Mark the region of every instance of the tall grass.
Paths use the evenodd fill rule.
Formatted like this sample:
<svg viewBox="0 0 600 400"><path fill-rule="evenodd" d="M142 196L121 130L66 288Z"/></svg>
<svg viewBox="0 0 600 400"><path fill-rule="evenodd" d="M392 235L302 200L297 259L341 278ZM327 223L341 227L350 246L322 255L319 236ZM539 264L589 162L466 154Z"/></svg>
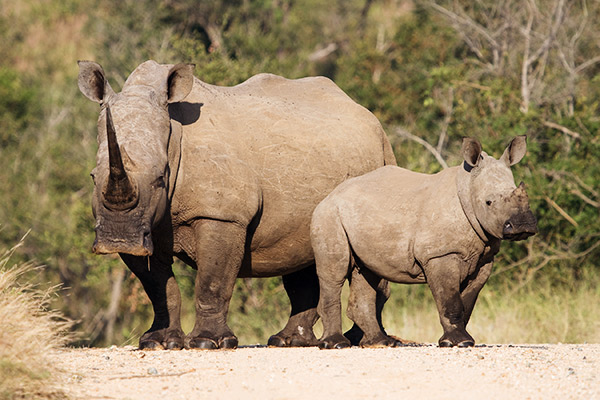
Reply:
<svg viewBox="0 0 600 400"><path fill-rule="evenodd" d="M487 284L482 290L467 328L478 344L525 343L600 343L600 284L593 268L586 268L580 280L556 281L552 274L539 276L536 280L524 285L514 281L508 276L497 277ZM239 339L241 345L265 344L270 336L284 327L289 315L289 302L278 277L267 280L249 279L238 282L231 303L228 323ZM384 308L383 321L387 332L400 338L421 343L436 343L442 333L437 310L428 285L411 285L391 284L391 296ZM179 281L183 288L183 307L182 324L185 332L189 332L193 327L195 315L191 290L193 279L179 275ZM347 282L342 290L343 324L344 331L352 327L352 322L345 315L349 291ZM140 326L127 337L127 343L136 344L141 334L149 325ZM315 334L319 337L323 333L320 321L315 325Z"/></svg>
<svg viewBox="0 0 600 400"><path fill-rule="evenodd" d="M2 324L0 331L0 399L61 399L66 397L55 384L58 373L52 365L51 350L58 348L69 339L65 333L71 324L59 313L48 309L49 301L56 291L56 287L44 290L30 283L25 278L36 267L31 263L11 265L10 259L17 246L0 254L0 320Z"/></svg>
<svg viewBox="0 0 600 400"><path fill-rule="evenodd" d="M552 282L551 277L541 277L536 281L518 289L512 286L508 279L483 287L467 329L478 343L600 343L600 287L592 269L586 271L587 277L569 284ZM442 330L435 303L427 286L393 285L391 297L384 310L384 324L388 333L419 342L436 342L442 334Z"/></svg>

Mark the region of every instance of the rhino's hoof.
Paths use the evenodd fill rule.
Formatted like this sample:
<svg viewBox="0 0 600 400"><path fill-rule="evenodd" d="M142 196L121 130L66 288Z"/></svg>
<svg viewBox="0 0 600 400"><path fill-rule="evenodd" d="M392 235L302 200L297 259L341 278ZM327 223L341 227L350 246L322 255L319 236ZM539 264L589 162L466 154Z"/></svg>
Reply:
<svg viewBox="0 0 600 400"><path fill-rule="evenodd" d="M320 342L319 344L319 348L322 349L343 349L350 348L351 344L347 342L329 343L331 342Z"/></svg>
<svg viewBox="0 0 600 400"><path fill-rule="evenodd" d="M188 343L188 347L191 349L214 350L219 348L217 342L209 338L192 338L194 339L190 339Z"/></svg>
<svg viewBox="0 0 600 400"><path fill-rule="evenodd" d="M439 341L439 347L453 347L454 345L451 341L447 339L444 339Z"/></svg>
<svg viewBox="0 0 600 400"><path fill-rule="evenodd" d="M335 334L327 337L327 338L321 340L318 344L320 349L341 349L350 348L351 344L349 340L342 335Z"/></svg>
<svg viewBox="0 0 600 400"><path fill-rule="evenodd" d="M465 340L457 344L457 347L464 348L468 347L472 347L475 345L474 341L470 340Z"/></svg>
<svg viewBox="0 0 600 400"><path fill-rule="evenodd" d="M175 340L168 340L166 343L166 349L173 350L179 350L183 349L184 345L182 340L178 339L173 339Z"/></svg>
<svg viewBox="0 0 600 400"><path fill-rule="evenodd" d="M238 340L236 336L232 336L230 337L222 338L219 342L219 348L224 349L233 349L237 348L238 344Z"/></svg>
<svg viewBox="0 0 600 400"><path fill-rule="evenodd" d="M376 348L385 347L393 347L397 341L397 340L381 332L370 338L365 337L361 340L360 345L362 347Z"/></svg>
<svg viewBox="0 0 600 400"><path fill-rule="evenodd" d="M339 342L341 343L336 343L333 348L336 349L343 349L350 348L351 346L351 344L346 342Z"/></svg>
<svg viewBox="0 0 600 400"><path fill-rule="evenodd" d="M164 350L164 346L160 343L158 341L152 340L143 340L145 341L140 341L139 346L139 350Z"/></svg>
<svg viewBox="0 0 600 400"><path fill-rule="evenodd" d="M272 335L268 340L267 346L272 347L287 347L287 344L285 340L281 337L276 335Z"/></svg>

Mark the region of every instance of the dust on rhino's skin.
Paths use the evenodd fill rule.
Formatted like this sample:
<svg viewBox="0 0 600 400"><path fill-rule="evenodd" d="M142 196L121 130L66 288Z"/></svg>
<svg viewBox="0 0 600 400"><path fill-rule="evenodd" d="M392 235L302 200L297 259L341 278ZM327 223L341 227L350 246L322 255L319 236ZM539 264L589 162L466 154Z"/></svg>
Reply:
<svg viewBox="0 0 600 400"><path fill-rule="evenodd" d="M355 103L328 79L320 77L291 80L268 74L258 75L234 87L213 86L194 78L192 64L160 65L153 61L144 62L129 76L119 94L112 90L99 64L81 60L78 84L84 95L101 105L98 127L97 165L91 173L94 180L93 209L96 220L94 251L100 254L117 252L141 281L153 305L155 316L152 326L140 339L140 348L229 348L237 346L237 339L225 322L236 276L261 277L284 275L284 285L292 303L291 317L286 327L268 341L274 345L309 345L317 343L311 328L317 318L318 285L309 235L310 217L315 206L343 180L396 162L391 147L378 121L369 111ZM198 270L195 286L196 322L192 332L185 338L180 325L181 296L171 266L174 254ZM390 293L383 284L380 293Z"/></svg>
<svg viewBox="0 0 600 400"><path fill-rule="evenodd" d="M529 207L528 199L523 183L516 188L510 167L520 161L526 152L526 136L518 136L512 140L499 161L481 151L481 145L476 139L466 138L463 142L464 165L449 168L433 175L417 173L394 166L387 166L344 182L316 207L311 224L311 237L320 285L319 313L323 320L324 332L319 346L326 348L340 348L349 346L349 342L341 333L340 290L347 276L351 276L348 315L365 333L361 345L389 345L389 338L380 330L375 309L376 287L382 279L402 283L428 283L436 303L444 333L439 342L440 346L473 346L475 341L465 330L478 294L490 275L494 256L499 250L501 239L521 240L537 232L537 222Z"/></svg>

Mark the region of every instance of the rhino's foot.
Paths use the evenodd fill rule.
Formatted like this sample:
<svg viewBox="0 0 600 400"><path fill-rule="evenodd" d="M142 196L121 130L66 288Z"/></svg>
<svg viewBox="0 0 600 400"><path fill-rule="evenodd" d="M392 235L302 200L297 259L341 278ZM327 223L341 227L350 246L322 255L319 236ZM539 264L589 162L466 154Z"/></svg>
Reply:
<svg viewBox="0 0 600 400"><path fill-rule="evenodd" d="M378 334L371 338L364 337L360 342L360 347L394 347L398 346L398 341L395 339L387 335L382 332L378 333Z"/></svg>
<svg viewBox="0 0 600 400"><path fill-rule="evenodd" d="M183 331L179 330L168 331L164 329L157 331L147 332L140 338L139 347L140 350L162 350L166 349L173 350L178 350L184 347Z"/></svg>
<svg viewBox="0 0 600 400"><path fill-rule="evenodd" d="M267 345L270 347L286 347L288 346L284 338L280 336L276 335L272 335L268 340Z"/></svg>
<svg viewBox="0 0 600 400"><path fill-rule="evenodd" d="M231 336L224 337L217 339L211 339L213 338L199 336L195 337L190 337L186 338L185 347L191 349L215 350L218 349L233 349L237 348L238 344L238 339L233 335Z"/></svg>
<svg viewBox="0 0 600 400"><path fill-rule="evenodd" d="M470 340L468 340L462 341L456 344L456 345L450 341L446 339L447 340L441 340L439 343L439 347L453 347L455 346L461 348L473 347L475 345L474 341Z"/></svg>
<svg viewBox="0 0 600 400"><path fill-rule="evenodd" d="M464 332L464 334L460 335L457 334L453 335L443 336L439 340L439 347L452 347L456 346L461 348L472 347L475 345L475 341L468 333Z"/></svg>
<svg viewBox="0 0 600 400"><path fill-rule="evenodd" d="M317 346L317 341L315 336L309 337L298 335L283 336L280 332L279 334L273 335L268 339L267 345L271 347L304 347Z"/></svg>
<svg viewBox="0 0 600 400"><path fill-rule="evenodd" d="M340 334L335 334L321 339L319 342L319 349L341 349L348 348L352 346L350 342L344 335Z"/></svg>
<svg viewBox="0 0 600 400"><path fill-rule="evenodd" d="M165 349L163 345L159 342L154 340L140 340L139 345L139 350L163 350Z"/></svg>
<svg viewBox="0 0 600 400"><path fill-rule="evenodd" d="M312 329L306 329L298 326L295 330L287 329L287 328L276 334L270 337L267 344L271 347L305 347L316 346L318 345L318 341Z"/></svg>

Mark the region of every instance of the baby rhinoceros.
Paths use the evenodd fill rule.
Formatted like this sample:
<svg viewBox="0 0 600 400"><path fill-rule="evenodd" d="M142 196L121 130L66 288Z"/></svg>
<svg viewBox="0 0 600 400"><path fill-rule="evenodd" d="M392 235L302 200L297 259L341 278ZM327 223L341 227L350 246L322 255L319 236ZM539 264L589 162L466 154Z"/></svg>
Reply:
<svg viewBox="0 0 600 400"><path fill-rule="evenodd" d="M413 172L396 166L386 166L361 176L344 181L318 205L313 214L311 226L311 241L314 250L320 286L319 314L322 318L324 330L320 343L320 348L342 348L350 346L350 341L342 335L340 293L346 277L350 279L350 294L347 315L364 331L361 346L388 346L394 343L383 331L376 315L376 289L381 279L402 283L428 283L436 303L444 333L438 342L441 347L466 347L474 345L474 339L465 329L471 315L477 296L490 275L494 256L499 250L501 240L522 240L537 233L537 221L530 209L527 195L523 182L516 188L510 167L522 159L526 151L526 136L516 136L498 160L484 153L478 140L465 137L462 146L463 164L432 175Z"/></svg>

